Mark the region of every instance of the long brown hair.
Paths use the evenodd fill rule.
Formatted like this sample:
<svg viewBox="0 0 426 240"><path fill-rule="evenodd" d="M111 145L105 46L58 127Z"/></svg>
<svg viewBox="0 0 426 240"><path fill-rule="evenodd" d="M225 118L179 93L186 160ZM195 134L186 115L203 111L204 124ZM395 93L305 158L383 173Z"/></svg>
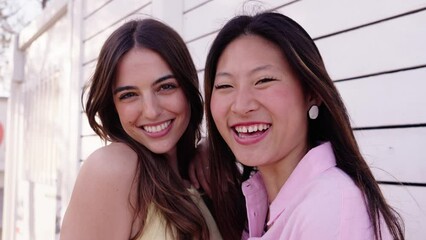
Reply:
<svg viewBox="0 0 426 240"><path fill-rule="evenodd" d="M209 142L212 152L212 158L210 162L212 170L211 183L212 192L217 194L213 196L214 212L219 228L225 236L229 231L235 239L239 231L245 228L246 217L237 212L245 209L244 202L241 198L240 182L247 179L250 167L243 166L243 173L240 175L235 164L236 160L232 152L220 135L212 117L210 109L211 98L218 60L226 47L234 40L241 35L254 35L259 36L273 43L279 47L298 77L305 92L317 97L322 103L320 107L320 114L317 119L308 122L308 146L313 147L317 142L330 141L336 158L337 166L349 175L362 192L365 198L369 217L373 226L376 239L381 239L381 233L380 216L382 216L394 239L404 239L404 232L402 220L398 213L387 204L374 177L360 152L352 130L347 112L342 100L333 82L327 72L321 56L313 40L301 26L291 19L279 13L266 12L251 16L238 16L228 22L218 34L212 45L206 61L205 74L205 102ZM227 206L231 211L221 211L222 206Z"/></svg>
<svg viewBox="0 0 426 240"><path fill-rule="evenodd" d="M155 154L138 142L128 136L120 123L119 117L113 102L112 86L116 78L117 66L123 56L133 48L145 48L155 51L167 62L184 93L191 109L190 121L186 130L177 144L177 153L180 175L186 179L189 160L195 155L195 144L200 138L200 125L203 115L203 104L201 95L198 89L198 78L196 70L188 50L182 38L170 27L158 21L150 19L128 21L112 33L106 41L101 49L95 71L91 80L84 90L82 97L87 92L87 100L85 108L89 123L96 134L106 141L125 143L137 153L138 158L137 171L134 184L137 184L137 202L133 207L135 212L134 221L138 218L142 220L136 238L141 234L146 218L149 205L153 204L165 218L168 227L173 229L177 239L209 239L209 230L202 214L191 198L183 183L168 165L164 155Z"/></svg>

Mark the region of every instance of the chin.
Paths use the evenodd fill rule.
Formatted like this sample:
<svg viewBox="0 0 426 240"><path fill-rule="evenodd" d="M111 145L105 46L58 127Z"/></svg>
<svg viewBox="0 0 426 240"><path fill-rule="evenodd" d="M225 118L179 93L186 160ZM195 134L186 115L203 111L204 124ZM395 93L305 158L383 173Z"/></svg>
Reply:
<svg viewBox="0 0 426 240"><path fill-rule="evenodd" d="M240 156L242 155L238 156L236 154L236 159L241 163L246 166L253 167L255 167L259 165L260 161L258 159L252 158L252 157L251 155L248 159L247 156ZM241 159L247 159L243 161Z"/></svg>

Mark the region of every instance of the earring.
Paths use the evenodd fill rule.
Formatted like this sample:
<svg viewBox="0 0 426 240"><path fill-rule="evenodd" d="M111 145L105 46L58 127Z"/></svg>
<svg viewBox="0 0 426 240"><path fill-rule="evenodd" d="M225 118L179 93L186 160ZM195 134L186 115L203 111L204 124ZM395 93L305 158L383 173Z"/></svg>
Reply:
<svg viewBox="0 0 426 240"><path fill-rule="evenodd" d="M309 110L308 113L310 119L314 120L318 117L319 113L319 109L317 105L312 105Z"/></svg>

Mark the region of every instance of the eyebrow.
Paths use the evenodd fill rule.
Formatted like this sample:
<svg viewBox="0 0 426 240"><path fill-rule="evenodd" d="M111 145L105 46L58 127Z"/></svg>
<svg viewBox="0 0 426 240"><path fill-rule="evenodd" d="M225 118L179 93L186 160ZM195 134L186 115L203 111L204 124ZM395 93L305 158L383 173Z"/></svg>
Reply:
<svg viewBox="0 0 426 240"><path fill-rule="evenodd" d="M114 95L120 92L128 90L133 90L137 88L133 86L122 86L120 87L116 87L118 88L114 89L113 94ZM151 85L155 85L172 78L174 78L175 77L171 74L168 74L155 80L153 84Z"/></svg>
<svg viewBox="0 0 426 240"><path fill-rule="evenodd" d="M273 68L273 65L267 64L266 65L262 65L255 68L249 71L250 74L254 74L253 73L268 69ZM232 74L227 72L220 72L216 74L216 77L220 77L220 76L224 77L228 77L232 76Z"/></svg>

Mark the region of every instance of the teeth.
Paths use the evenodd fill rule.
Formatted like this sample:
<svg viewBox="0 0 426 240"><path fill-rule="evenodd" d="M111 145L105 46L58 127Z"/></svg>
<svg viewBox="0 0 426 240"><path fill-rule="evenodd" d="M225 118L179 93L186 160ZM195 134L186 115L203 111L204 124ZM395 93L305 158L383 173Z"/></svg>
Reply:
<svg viewBox="0 0 426 240"><path fill-rule="evenodd" d="M235 127L235 130L239 133L252 133L254 132L267 130L270 126L270 124L254 124L256 125L244 126L239 126Z"/></svg>
<svg viewBox="0 0 426 240"><path fill-rule="evenodd" d="M170 125L171 121L171 120L168 121L163 123L159 125L153 126L143 126L143 129L148 132L152 133L159 132L165 129Z"/></svg>

